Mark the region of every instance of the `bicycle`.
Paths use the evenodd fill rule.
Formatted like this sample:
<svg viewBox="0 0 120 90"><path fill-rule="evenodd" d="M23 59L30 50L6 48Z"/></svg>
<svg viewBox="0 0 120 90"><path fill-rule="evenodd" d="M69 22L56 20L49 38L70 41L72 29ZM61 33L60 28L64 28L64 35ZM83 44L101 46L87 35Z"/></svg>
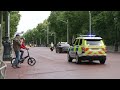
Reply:
<svg viewBox="0 0 120 90"><path fill-rule="evenodd" d="M31 66L35 65L36 61L33 57L30 57L28 49L26 49L28 54L26 54L28 55L18 61L19 64L20 62L20 64L24 62L26 58L28 58L27 63L29 63L27 64ZM12 66L16 58L12 58L11 62Z"/></svg>

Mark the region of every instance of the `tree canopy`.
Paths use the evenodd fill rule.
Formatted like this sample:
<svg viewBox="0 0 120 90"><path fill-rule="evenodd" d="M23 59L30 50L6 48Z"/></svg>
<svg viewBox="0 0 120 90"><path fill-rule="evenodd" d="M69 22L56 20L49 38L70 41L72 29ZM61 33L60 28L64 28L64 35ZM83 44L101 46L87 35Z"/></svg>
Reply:
<svg viewBox="0 0 120 90"><path fill-rule="evenodd" d="M52 42L54 42L54 37L56 33L56 42L65 41L67 41L67 19L68 21L69 39L69 43L72 43L72 40L76 37L77 37L81 34L89 34L89 12L87 11L51 11L51 13L49 17L43 23L39 23L36 27L32 29L27 31L24 35L25 38L27 43L30 43L31 41L39 45L41 41L42 44L46 44L47 38L47 29L49 32L49 43ZM118 43L120 40L120 35L119 37L120 27L120 12L118 11L91 11L92 29L92 34L95 34L103 38L103 39L107 45L112 45L114 44L116 39L118 39ZM117 34L117 38L116 36Z"/></svg>
<svg viewBox="0 0 120 90"><path fill-rule="evenodd" d="M19 11L11 11L10 14L10 38L13 38L14 35L17 30L17 27L19 23L21 15L20 16ZM3 38L5 35L5 21L3 21ZM3 13L4 17L3 15L3 19L5 19L5 15Z"/></svg>

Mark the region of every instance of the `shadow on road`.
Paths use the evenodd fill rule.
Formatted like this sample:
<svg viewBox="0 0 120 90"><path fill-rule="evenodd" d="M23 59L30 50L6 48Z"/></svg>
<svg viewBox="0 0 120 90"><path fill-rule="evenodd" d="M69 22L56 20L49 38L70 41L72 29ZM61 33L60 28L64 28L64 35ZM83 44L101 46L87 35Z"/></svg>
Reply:
<svg viewBox="0 0 120 90"><path fill-rule="evenodd" d="M101 64L98 62L92 61L94 62L85 61L83 61L80 63L76 65L107 65L105 64ZM75 62L71 62L75 64L77 63Z"/></svg>
<svg viewBox="0 0 120 90"><path fill-rule="evenodd" d="M67 52L63 52L61 53L56 53L59 54L67 54Z"/></svg>

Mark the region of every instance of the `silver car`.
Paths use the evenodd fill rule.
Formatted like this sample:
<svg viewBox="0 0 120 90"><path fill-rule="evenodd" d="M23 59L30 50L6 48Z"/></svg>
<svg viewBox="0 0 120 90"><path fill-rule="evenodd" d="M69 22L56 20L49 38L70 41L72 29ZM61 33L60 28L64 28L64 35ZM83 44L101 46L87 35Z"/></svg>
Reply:
<svg viewBox="0 0 120 90"><path fill-rule="evenodd" d="M67 52L69 47L70 47L69 43L68 45L67 42L59 42L56 47L56 53L58 53Z"/></svg>

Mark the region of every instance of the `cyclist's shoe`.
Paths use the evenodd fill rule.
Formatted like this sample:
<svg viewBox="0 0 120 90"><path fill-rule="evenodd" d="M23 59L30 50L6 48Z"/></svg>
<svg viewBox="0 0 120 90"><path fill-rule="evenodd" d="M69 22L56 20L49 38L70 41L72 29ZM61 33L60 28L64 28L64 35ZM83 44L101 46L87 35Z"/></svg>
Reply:
<svg viewBox="0 0 120 90"><path fill-rule="evenodd" d="M19 60L20 65L21 64L21 60Z"/></svg>
<svg viewBox="0 0 120 90"><path fill-rule="evenodd" d="M16 66L16 67L17 68L22 68L17 65Z"/></svg>
<svg viewBox="0 0 120 90"><path fill-rule="evenodd" d="M23 58L20 58L20 60L23 60Z"/></svg>
<svg viewBox="0 0 120 90"><path fill-rule="evenodd" d="M24 63L22 62L24 61L22 57L19 61L19 63Z"/></svg>
<svg viewBox="0 0 120 90"><path fill-rule="evenodd" d="M16 66L14 65L11 66L15 69L16 69Z"/></svg>
<svg viewBox="0 0 120 90"><path fill-rule="evenodd" d="M23 59L19 62L23 63L24 60Z"/></svg>

